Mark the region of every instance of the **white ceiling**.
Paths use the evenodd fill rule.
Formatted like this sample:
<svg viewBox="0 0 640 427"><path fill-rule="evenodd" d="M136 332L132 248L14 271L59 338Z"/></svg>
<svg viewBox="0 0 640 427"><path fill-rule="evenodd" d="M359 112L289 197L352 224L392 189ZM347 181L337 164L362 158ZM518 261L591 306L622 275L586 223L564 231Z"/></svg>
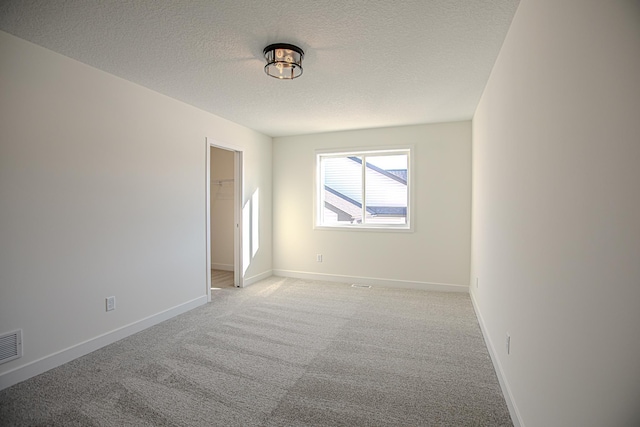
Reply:
<svg viewBox="0 0 640 427"><path fill-rule="evenodd" d="M0 29L95 67L271 136L293 135L329 131L463 120L471 119L518 4L518 0L277 0L48 0L3 0L0 4ZM274 42L295 43L305 51L303 76L292 81L280 81L264 74L263 47Z"/></svg>

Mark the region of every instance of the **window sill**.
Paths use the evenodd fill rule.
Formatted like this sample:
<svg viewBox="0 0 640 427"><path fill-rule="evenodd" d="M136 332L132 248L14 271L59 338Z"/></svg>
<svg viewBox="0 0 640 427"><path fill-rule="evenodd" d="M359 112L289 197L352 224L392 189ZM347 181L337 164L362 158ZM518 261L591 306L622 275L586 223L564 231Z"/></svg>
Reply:
<svg viewBox="0 0 640 427"><path fill-rule="evenodd" d="M339 231L381 232L413 233L413 227L409 226L399 226L395 227L387 226L356 225L333 226L314 225L314 230Z"/></svg>

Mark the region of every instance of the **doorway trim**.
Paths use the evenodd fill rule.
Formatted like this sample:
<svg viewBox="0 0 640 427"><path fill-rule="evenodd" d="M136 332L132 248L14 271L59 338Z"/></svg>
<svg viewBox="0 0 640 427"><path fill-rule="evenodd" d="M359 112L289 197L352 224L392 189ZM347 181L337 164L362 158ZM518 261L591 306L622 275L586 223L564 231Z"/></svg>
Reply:
<svg viewBox="0 0 640 427"><path fill-rule="evenodd" d="M234 152L234 261L234 285L237 287L244 287L243 266L242 234L243 230L243 226L242 209L244 197L243 190L243 169L244 149L240 147L218 141L208 137L206 138L205 161L205 170L206 180L205 185L206 229L206 291L208 303L211 301L211 208L210 204L211 178L210 161L211 147L214 147Z"/></svg>

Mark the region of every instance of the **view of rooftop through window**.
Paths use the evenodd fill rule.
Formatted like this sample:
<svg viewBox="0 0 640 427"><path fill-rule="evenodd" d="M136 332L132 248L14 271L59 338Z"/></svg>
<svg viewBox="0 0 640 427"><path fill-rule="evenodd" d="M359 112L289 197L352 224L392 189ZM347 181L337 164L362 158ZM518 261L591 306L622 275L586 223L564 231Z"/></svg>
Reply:
<svg viewBox="0 0 640 427"><path fill-rule="evenodd" d="M318 156L320 168L318 213L319 221L318 226L350 226L354 225L378 227L383 226L407 228L408 224L408 206L409 202L408 183L408 165L409 153L407 149L381 152L366 152L343 154L324 154Z"/></svg>

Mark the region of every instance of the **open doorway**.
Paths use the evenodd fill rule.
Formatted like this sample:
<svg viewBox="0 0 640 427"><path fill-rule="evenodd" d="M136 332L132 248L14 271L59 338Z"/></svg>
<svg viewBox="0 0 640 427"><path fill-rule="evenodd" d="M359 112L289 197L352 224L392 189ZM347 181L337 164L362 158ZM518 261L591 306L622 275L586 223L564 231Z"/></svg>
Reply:
<svg viewBox="0 0 640 427"><path fill-rule="evenodd" d="M234 207L235 195L234 186L235 178L234 151L211 146L210 151L210 225L211 247L211 290L228 287L234 287L235 283L234 276L234 232L235 226Z"/></svg>
<svg viewBox="0 0 640 427"><path fill-rule="evenodd" d="M244 287L242 263L242 225L243 221L242 214L243 185L242 180L243 153L241 149L207 139L206 148L206 201L207 281L207 295L210 302L212 289L218 289L224 286Z"/></svg>

